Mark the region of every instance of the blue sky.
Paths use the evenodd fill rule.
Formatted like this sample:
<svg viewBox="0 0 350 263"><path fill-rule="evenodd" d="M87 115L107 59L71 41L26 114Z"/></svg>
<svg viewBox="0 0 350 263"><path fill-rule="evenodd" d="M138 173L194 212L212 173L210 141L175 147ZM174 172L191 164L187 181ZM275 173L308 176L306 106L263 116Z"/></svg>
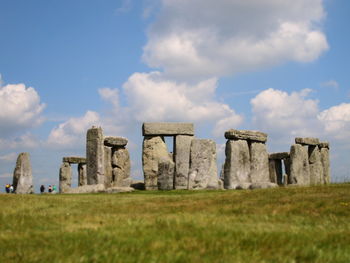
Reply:
<svg viewBox="0 0 350 263"><path fill-rule="evenodd" d="M186 1L164 0L42 1L0 0L0 72L1 76L0 103L0 184L3 185L11 180L17 154L24 151L30 151L35 184L57 184L59 167L63 156L74 155L85 155L85 130L93 125L102 125L106 135L124 136L128 138L133 167L132 176L141 180L141 125L143 121L190 121L195 123L198 137L214 139L218 145L218 161L222 163L224 144L223 132L230 128L260 130L269 133L268 146L270 151L287 151L296 136L315 136L331 142L332 174L334 181L350 180L348 156L350 149L350 71L350 33L349 24L350 2L342 0L287 0L283 1L269 0L231 1L190 0Z"/></svg>

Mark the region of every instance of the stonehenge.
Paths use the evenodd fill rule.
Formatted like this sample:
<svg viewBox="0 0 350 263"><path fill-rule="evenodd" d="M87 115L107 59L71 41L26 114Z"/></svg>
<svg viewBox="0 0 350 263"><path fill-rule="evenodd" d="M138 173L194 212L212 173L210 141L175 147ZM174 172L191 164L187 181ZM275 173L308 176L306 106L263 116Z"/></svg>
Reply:
<svg viewBox="0 0 350 263"><path fill-rule="evenodd" d="M130 172L130 160L129 153L126 147L128 140L122 137L104 137L102 127L93 127L88 129L86 137L86 157L63 157L59 173L59 185L60 193L88 193L106 191L109 189L125 188L129 187L131 185ZM72 188L72 173L71 164L78 164L78 188Z"/></svg>
<svg viewBox="0 0 350 263"><path fill-rule="evenodd" d="M72 156L63 157L59 172L59 193L83 193L131 191L135 189L156 190L189 190L212 189L251 189L272 188L280 186L302 186L330 184L330 164L329 151L330 147L328 142L320 142L318 138L302 137L297 137L289 152L282 152L268 153L266 145L268 134L258 131L240 130L230 129L223 134L226 140L225 153L225 159L219 178L217 168L217 151L215 141L208 139L200 139L195 137L193 123L185 123L149 122L143 123L142 130L143 139L142 150L142 166L144 181L135 183L130 176L131 164L129 151L126 147L128 143L128 138L113 136L105 136L101 127L93 127L87 130L86 137L86 157ZM13 184L16 193L20 194L33 193L33 181L29 153L22 153L18 156L13 175ZM72 164L77 166L78 182L77 187L72 188ZM172 137L174 148L169 150L165 141L165 137Z"/></svg>
<svg viewBox="0 0 350 263"><path fill-rule="evenodd" d="M267 134L258 131L238 130L231 129L225 132L225 138L227 139L225 151L226 157L224 167L224 189L237 189L260 188L268 188L277 186L276 182L270 180L269 156L265 144L267 140Z"/></svg>
<svg viewBox="0 0 350 263"><path fill-rule="evenodd" d="M191 123L144 123L142 129L143 139L142 162L144 175L145 189L148 190L196 189L219 189L219 181L217 173L216 160L216 144L213 140L199 139L194 138L194 125ZM168 150L164 138L165 136L169 136L173 137L173 155Z"/></svg>

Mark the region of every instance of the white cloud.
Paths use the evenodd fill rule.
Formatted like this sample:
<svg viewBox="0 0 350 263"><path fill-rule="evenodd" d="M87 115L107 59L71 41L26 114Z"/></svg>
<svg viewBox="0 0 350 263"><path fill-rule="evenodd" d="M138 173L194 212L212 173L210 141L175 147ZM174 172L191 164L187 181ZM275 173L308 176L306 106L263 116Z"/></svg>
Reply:
<svg viewBox="0 0 350 263"><path fill-rule="evenodd" d="M339 85L337 81L333 80L331 80L321 83L321 86L324 87L329 87L334 89L338 89L339 87Z"/></svg>
<svg viewBox="0 0 350 263"><path fill-rule="evenodd" d="M243 1L239 0L189 0L185 1L161 0L162 7L161 11L153 25L149 28L148 35L149 39L144 49L143 59L152 67L161 68L168 74L180 77L207 76L221 76L278 64L289 60L301 62L307 62L315 60L328 48L326 37L320 29L319 24L325 16L321 0L287 0L283 1L269 0L264 1L258 0Z"/></svg>
<svg viewBox="0 0 350 263"><path fill-rule="evenodd" d="M184 121L217 123L215 128L222 129L231 126L238 126L242 121L242 117L238 114L226 104L215 101L215 91L217 87L217 79L213 78L205 80L193 85L183 82L172 81L164 77L163 73L157 72L133 74L123 86L125 92L130 106L129 111L136 121Z"/></svg>
<svg viewBox="0 0 350 263"><path fill-rule="evenodd" d="M317 100L309 99L305 98L312 91L308 89L305 89L299 92L293 92L289 94L286 92L269 88L261 92L254 98L251 101L253 116L253 123L260 129L269 133L275 137L279 137L310 136L319 134L320 130L320 124L317 119L317 116L319 112Z"/></svg>
<svg viewBox="0 0 350 263"><path fill-rule="evenodd" d="M0 161L11 162L16 160L17 158L17 154L13 152L14 153L5 154L0 156Z"/></svg>
<svg viewBox="0 0 350 263"><path fill-rule="evenodd" d="M49 146L61 148L71 147L75 148L78 143L83 145L86 135L86 131L93 126L100 126L100 118L98 113L91 111L87 111L85 115L81 117L77 118L69 118L66 122L59 124L59 126L55 128L51 131L47 141Z"/></svg>
<svg viewBox="0 0 350 263"><path fill-rule="evenodd" d="M318 115L318 119L323 123L326 133L332 135L335 139L339 140L343 140L347 141L350 135L350 103L342 103L342 104L334 106L322 112Z"/></svg>
<svg viewBox="0 0 350 263"><path fill-rule="evenodd" d="M28 128L35 127L43 122L42 112L46 105L40 102L40 98L38 94L34 88L30 87L26 88L24 84L8 84L0 88L0 136L6 136L24 130Z"/></svg>
<svg viewBox="0 0 350 263"><path fill-rule="evenodd" d="M33 149L39 146L41 146L42 142L35 136L28 132L18 136L10 138L0 138L0 150L5 149L3 150L14 149L22 149L20 150L27 149Z"/></svg>

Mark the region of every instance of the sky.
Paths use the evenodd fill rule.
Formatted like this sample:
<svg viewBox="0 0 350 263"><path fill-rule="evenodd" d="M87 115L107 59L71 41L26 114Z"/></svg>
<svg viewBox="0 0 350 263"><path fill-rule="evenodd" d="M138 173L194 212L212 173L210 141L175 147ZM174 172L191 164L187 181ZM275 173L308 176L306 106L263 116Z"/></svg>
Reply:
<svg viewBox="0 0 350 263"><path fill-rule="evenodd" d="M225 131L231 128L258 130L268 133L268 152L289 151L295 137L317 137L331 144L331 174L333 182L350 181L350 54L348 48L350 44L350 2L343 0L148 0L32 0L0 0L0 186L11 182L17 156L21 152L30 152L36 190L42 184L58 184L59 167L64 156L85 156L86 130L94 125L103 127L105 135L127 137L132 163L132 178L143 179L141 162L142 146L142 122L170 121L194 122L196 137L213 139L217 142L218 167L224 162ZM171 140L166 139L171 152ZM78 180L75 171L74 184Z"/></svg>

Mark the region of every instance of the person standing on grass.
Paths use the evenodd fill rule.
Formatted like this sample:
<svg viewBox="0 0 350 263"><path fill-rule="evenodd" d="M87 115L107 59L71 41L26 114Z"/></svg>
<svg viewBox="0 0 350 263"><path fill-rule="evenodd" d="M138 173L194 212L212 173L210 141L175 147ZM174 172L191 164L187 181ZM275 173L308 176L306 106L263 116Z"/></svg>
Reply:
<svg viewBox="0 0 350 263"><path fill-rule="evenodd" d="M41 185L40 190L41 193L44 193L45 191L45 186L43 185Z"/></svg>
<svg viewBox="0 0 350 263"><path fill-rule="evenodd" d="M57 192L57 189L55 185L53 185L52 192L55 193Z"/></svg>
<svg viewBox="0 0 350 263"><path fill-rule="evenodd" d="M14 189L13 185L10 185L10 189L9 187L10 191L10 193L14 193Z"/></svg>
<svg viewBox="0 0 350 263"><path fill-rule="evenodd" d="M52 187L53 186L49 185L48 190L49 193L52 193Z"/></svg>
<svg viewBox="0 0 350 263"><path fill-rule="evenodd" d="M6 192L6 193L10 193L10 184L6 184L5 188Z"/></svg>

